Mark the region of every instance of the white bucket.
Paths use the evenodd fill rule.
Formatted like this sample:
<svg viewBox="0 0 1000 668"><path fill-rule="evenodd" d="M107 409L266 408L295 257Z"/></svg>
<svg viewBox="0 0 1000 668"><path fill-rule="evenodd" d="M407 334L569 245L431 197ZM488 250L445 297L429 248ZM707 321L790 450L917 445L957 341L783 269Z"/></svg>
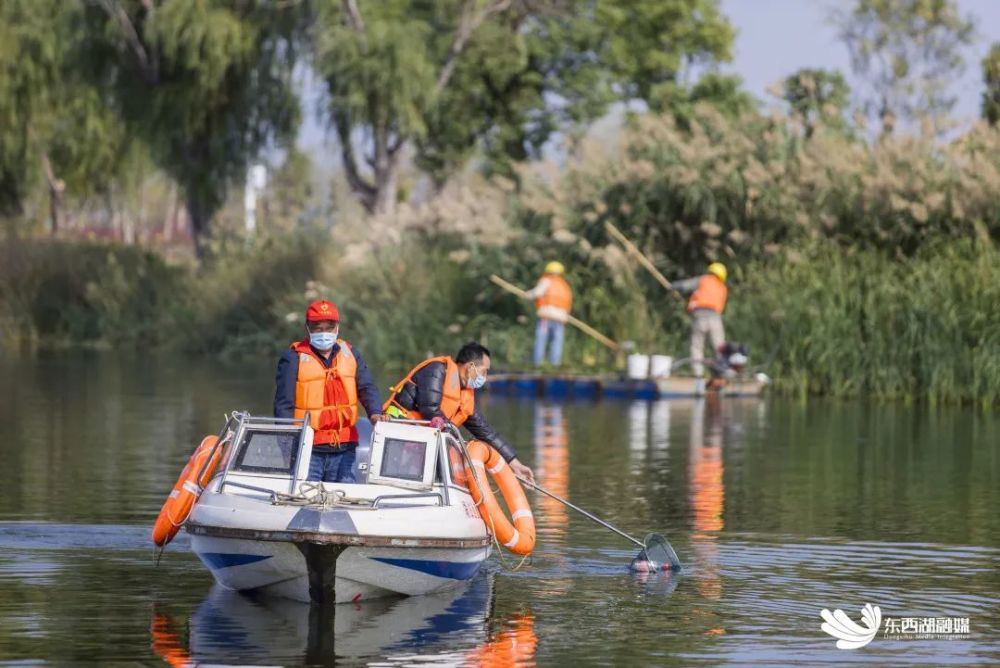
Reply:
<svg viewBox="0 0 1000 668"><path fill-rule="evenodd" d="M650 376L654 378L665 378L670 377L672 368L672 357L665 355L652 355L650 359Z"/></svg>
<svg viewBox="0 0 1000 668"><path fill-rule="evenodd" d="M627 376L631 379L646 379L649 374L649 365L650 359L648 355L640 354L631 354L627 356Z"/></svg>

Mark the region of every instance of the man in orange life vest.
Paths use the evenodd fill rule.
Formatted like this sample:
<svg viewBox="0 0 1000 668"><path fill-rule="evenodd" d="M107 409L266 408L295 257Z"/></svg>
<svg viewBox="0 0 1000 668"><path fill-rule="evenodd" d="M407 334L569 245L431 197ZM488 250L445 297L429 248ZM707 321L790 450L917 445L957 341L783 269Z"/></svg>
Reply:
<svg viewBox="0 0 1000 668"><path fill-rule="evenodd" d="M706 333L710 340L716 355L725 342L725 337L722 316L726 304L728 291L726 284L727 270L725 266L717 261L709 265L706 274L696 278L673 282L673 287L680 292L692 292L686 308L692 317L692 328L690 340L690 357L692 361L692 371L697 379L695 391L698 395L704 393L705 385L703 376L704 344Z"/></svg>
<svg viewBox="0 0 1000 668"><path fill-rule="evenodd" d="M474 437L489 444L509 463L514 473L533 481L533 474L530 468L520 462L513 447L490 425L475 405L475 390L484 386L491 363L489 350L477 342L469 342L462 347L454 359L444 356L431 358L419 364L403 379L390 389L392 393L383 408L388 416L430 420L431 426L439 429L444 426L446 420L457 426L464 426Z"/></svg>
<svg viewBox="0 0 1000 668"><path fill-rule="evenodd" d="M526 293L529 298L535 299L537 317L533 361L535 366L540 366L544 359L547 341L551 338L552 342L549 351L549 361L554 366L559 366L561 359L565 330L565 324L572 305L572 291L564 277L565 269L561 262L553 261L548 263L536 286Z"/></svg>
<svg viewBox="0 0 1000 668"><path fill-rule="evenodd" d="M313 448L308 480L332 482L355 482L353 470L358 442L357 420L359 401L373 423L381 419L381 395L360 352L349 343L339 338L339 313L334 303L318 299L309 305L306 312L306 338L293 344L282 354L277 366L274 416L280 418L302 418L308 410L314 434Z"/></svg>

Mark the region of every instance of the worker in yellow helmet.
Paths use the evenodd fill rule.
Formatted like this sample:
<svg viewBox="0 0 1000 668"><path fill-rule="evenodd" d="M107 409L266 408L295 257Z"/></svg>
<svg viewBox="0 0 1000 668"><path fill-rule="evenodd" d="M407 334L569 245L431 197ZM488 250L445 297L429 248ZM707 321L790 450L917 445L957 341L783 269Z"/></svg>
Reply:
<svg viewBox="0 0 1000 668"><path fill-rule="evenodd" d="M714 262L709 265L705 274L699 277L673 282L672 286L680 292L691 292L686 309L692 315L692 327L690 339L690 355L693 373L697 379L695 392L702 395L705 389L704 374L704 342L707 334L711 342L713 351L718 352L725 342L725 336L722 318L728 296L727 279L727 269L722 263Z"/></svg>
<svg viewBox="0 0 1000 668"><path fill-rule="evenodd" d="M554 366L559 366L561 359L566 323L572 304L572 290L564 277L565 267L559 261L550 261L545 267L544 272L533 289L527 292L528 297L535 300L537 318L533 362L536 367L541 365L544 358L547 343L551 338L551 345L549 349L549 361Z"/></svg>

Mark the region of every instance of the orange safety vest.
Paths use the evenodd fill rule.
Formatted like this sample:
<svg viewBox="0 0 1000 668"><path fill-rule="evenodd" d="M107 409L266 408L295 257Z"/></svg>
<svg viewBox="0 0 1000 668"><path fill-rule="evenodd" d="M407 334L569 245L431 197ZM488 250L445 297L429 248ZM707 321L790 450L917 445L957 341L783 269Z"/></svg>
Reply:
<svg viewBox="0 0 1000 668"><path fill-rule="evenodd" d="M705 274L700 278L697 289L692 294L687 305L687 312L692 312L696 309L710 309L722 315L726 304L728 291L727 287L723 281L713 274Z"/></svg>
<svg viewBox="0 0 1000 668"><path fill-rule="evenodd" d="M408 383L413 383L412 378L416 372L431 363L440 362L446 364L446 373L442 391L442 397L440 409L445 418L456 426L461 426L475 411L475 392L470 388L462 388L459 376L458 365L451 357L441 356L425 360L412 369L405 378L390 388L391 394L382 409L387 410L391 405L406 412L408 419L418 420L427 419L416 410L408 410L396 401L397 393Z"/></svg>
<svg viewBox="0 0 1000 668"><path fill-rule="evenodd" d="M358 397L356 380L357 362L349 344L343 340L338 340L339 350L328 368L311 347L307 339L292 344L291 348L299 354L299 361L295 392L294 418L301 419L308 410L310 417L310 424L314 430L313 445L320 445L348 443L357 441Z"/></svg>
<svg viewBox="0 0 1000 668"><path fill-rule="evenodd" d="M542 277L550 282L544 294L535 300L536 309L546 306L551 306L569 313L572 305L572 291L567 281L561 275L551 274Z"/></svg>

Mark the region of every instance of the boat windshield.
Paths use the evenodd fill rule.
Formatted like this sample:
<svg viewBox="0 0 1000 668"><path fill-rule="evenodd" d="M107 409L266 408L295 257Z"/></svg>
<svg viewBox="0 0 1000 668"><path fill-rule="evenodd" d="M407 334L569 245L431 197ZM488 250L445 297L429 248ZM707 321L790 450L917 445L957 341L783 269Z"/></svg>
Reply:
<svg viewBox="0 0 1000 668"><path fill-rule="evenodd" d="M381 477L398 478L415 481L422 481L424 477L427 443L423 441L414 441L397 438L385 438L383 446L383 452L379 474Z"/></svg>
<svg viewBox="0 0 1000 668"><path fill-rule="evenodd" d="M290 475L294 473L298 458L298 434L287 431L271 431L247 430L236 451L232 470L241 472Z"/></svg>

